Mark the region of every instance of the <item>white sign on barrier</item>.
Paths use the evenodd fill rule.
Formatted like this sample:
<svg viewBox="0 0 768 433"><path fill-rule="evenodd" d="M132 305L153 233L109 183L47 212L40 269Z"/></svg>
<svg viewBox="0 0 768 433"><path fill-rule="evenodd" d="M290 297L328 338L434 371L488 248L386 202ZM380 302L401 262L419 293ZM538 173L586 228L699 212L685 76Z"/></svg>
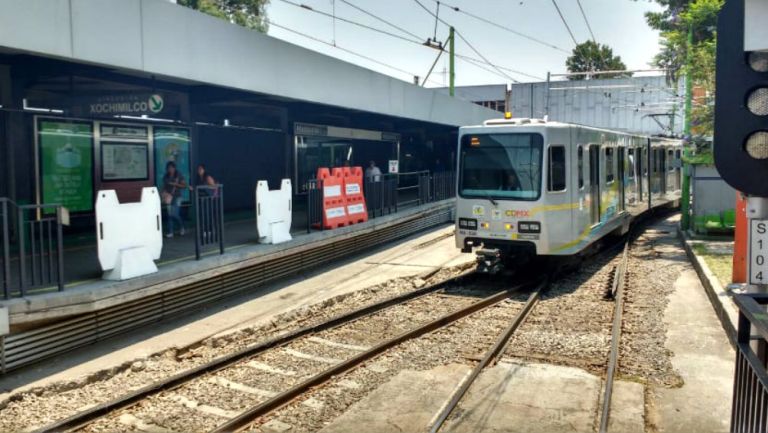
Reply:
<svg viewBox="0 0 768 433"><path fill-rule="evenodd" d="M291 181L288 179L283 179L279 190L269 190L267 181L258 181L256 189L256 214L258 236L260 243L271 244L286 242L291 240L290 230L292 221L292 196Z"/></svg>
<svg viewBox="0 0 768 433"><path fill-rule="evenodd" d="M142 188L141 202L131 203L120 203L114 190L98 191L95 209L96 217L98 256L105 278L111 280L123 280L157 272L157 268L154 261L160 258L163 246L161 208L158 190L154 187Z"/></svg>

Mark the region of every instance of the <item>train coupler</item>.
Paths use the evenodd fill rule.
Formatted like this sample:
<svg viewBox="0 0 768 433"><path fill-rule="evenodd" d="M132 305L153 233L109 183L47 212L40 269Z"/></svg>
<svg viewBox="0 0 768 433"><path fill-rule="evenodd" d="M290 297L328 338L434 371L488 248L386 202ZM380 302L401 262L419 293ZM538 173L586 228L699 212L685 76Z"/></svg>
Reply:
<svg viewBox="0 0 768 433"><path fill-rule="evenodd" d="M477 264L477 271L479 272L493 275L498 273L503 269L503 265L501 251L497 249L479 249L476 254Z"/></svg>

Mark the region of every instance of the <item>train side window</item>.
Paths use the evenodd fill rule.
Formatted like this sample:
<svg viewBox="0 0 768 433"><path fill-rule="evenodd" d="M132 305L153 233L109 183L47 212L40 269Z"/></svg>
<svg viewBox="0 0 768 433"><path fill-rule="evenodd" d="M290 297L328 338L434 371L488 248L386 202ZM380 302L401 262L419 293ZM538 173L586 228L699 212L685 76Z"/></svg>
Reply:
<svg viewBox="0 0 768 433"><path fill-rule="evenodd" d="M671 148L668 151L668 157L666 162L667 164L667 172L671 172L675 171L675 164L673 163L674 159L674 152Z"/></svg>
<svg viewBox="0 0 768 433"><path fill-rule="evenodd" d="M583 150L583 146L579 145L577 149L577 160L578 182L578 188L583 190L584 184L584 175Z"/></svg>
<svg viewBox="0 0 768 433"><path fill-rule="evenodd" d="M605 166L606 170L605 171L606 175L605 179L606 183L610 183L614 181L615 176L614 171L614 152L613 148L605 148Z"/></svg>
<svg viewBox="0 0 768 433"><path fill-rule="evenodd" d="M549 149L549 166L548 187L548 191L553 192L566 191L566 180L565 147L561 145L552 145Z"/></svg>
<svg viewBox="0 0 768 433"><path fill-rule="evenodd" d="M635 169L636 171L635 164L635 158L634 149L632 148L628 148L628 159L629 165L628 178L630 179L634 179L635 175Z"/></svg>

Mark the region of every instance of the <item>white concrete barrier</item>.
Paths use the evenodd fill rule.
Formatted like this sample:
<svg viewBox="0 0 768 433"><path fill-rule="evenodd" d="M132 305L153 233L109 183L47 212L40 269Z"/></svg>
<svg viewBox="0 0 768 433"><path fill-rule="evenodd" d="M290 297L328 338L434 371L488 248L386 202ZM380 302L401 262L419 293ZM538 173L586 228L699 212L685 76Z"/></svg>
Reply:
<svg viewBox="0 0 768 433"><path fill-rule="evenodd" d="M286 242L291 240L290 230L292 221L292 196L291 181L288 179L283 179L279 190L269 190L267 181L258 181L256 189L256 210L257 230L260 243L271 244Z"/></svg>
<svg viewBox="0 0 768 433"><path fill-rule="evenodd" d="M161 208L159 193L156 187L143 188L140 202L132 203L120 203L114 190L98 191L96 203L96 212L98 256L104 274L103 278L110 280L123 280L157 272L157 268L154 261L160 258L163 246Z"/></svg>

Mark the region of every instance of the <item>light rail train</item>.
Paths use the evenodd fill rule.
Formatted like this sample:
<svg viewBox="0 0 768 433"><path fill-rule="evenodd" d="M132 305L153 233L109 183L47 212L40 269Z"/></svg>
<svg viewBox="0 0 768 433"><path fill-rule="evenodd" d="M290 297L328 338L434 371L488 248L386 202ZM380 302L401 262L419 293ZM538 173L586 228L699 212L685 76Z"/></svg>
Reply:
<svg viewBox="0 0 768 433"><path fill-rule="evenodd" d="M479 270L494 273L509 264L521 264L534 257L554 258L581 254L605 236L612 233L622 234L628 231L631 220L651 208L680 205L682 141L637 135L583 126L536 119L501 119L486 121L483 125L460 127L457 160L456 245L464 252L477 251Z"/></svg>

